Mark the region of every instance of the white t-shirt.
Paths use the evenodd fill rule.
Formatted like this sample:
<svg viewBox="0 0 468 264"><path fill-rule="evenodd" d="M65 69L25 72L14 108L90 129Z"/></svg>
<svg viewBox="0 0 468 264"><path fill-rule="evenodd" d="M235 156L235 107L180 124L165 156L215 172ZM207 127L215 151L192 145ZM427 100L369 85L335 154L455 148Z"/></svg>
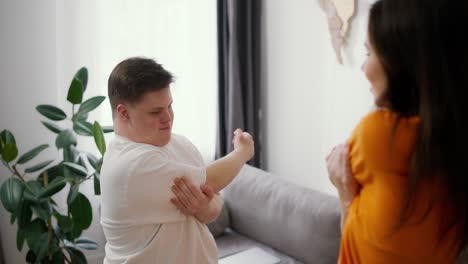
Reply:
<svg viewBox="0 0 468 264"><path fill-rule="evenodd" d="M101 191L102 201L101 222L107 242L105 248L104 264L125 263L199 263L206 264L218 262L216 245L213 237L205 225L192 216L185 216L170 202L170 198L174 196L170 189L175 178L183 176L189 178L196 186L204 183L206 179L206 171L201 155L192 143L182 136L173 134L169 143L162 148L147 144L137 143L118 135L110 142L104 157L104 161L101 171Z"/></svg>

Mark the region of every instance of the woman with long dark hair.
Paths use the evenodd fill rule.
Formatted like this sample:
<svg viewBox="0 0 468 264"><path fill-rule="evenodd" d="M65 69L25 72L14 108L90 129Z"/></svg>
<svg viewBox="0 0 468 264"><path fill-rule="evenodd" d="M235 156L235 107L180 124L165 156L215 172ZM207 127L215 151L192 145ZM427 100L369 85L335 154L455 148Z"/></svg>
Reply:
<svg viewBox="0 0 468 264"><path fill-rule="evenodd" d="M362 68L371 85L377 110L364 117L357 126L348 142L335 147L327 158L327 164L331 181L337 188L342 205L342 236L339 263L454 263L461 251L468 243L468 119L468 42L464 32L468 31L468 1L424 0L380 0L373 4L370 10L367 41L368 57Z"/></svg>

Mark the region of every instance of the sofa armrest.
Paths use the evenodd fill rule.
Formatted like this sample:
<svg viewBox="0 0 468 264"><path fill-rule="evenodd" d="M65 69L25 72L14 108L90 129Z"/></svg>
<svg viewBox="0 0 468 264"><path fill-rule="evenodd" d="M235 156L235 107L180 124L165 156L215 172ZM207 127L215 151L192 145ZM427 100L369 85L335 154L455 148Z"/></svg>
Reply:
<svg viewBox="0 0 468 264"><path fill-rule="evenodd" d="M236 231L255 240L268 245L297 259L306 263L336 263L339 251L340 231L340 212L338 198L289 183L265 171L246 165L235 179L223 192L223 196L231 217L231 228Z"/></svg>

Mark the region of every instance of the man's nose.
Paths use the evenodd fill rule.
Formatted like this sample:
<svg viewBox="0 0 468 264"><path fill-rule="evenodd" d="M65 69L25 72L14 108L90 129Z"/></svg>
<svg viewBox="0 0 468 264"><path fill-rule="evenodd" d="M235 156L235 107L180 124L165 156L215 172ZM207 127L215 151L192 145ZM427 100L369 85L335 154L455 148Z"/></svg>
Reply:
<svg viewBox="0 0 468 264"><path fill-rule="evenodd" d="M165 123L170 122L172 118L170 112L168 110L164 110L162 114L161 122Z"/></svg>

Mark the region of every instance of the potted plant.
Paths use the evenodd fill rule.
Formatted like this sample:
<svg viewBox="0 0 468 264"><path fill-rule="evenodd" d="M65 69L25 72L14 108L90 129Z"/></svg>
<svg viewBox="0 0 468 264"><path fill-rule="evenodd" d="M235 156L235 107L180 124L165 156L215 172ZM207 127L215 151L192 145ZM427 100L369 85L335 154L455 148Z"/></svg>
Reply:
<svg viewBox="0 0 468 264"><path fill-rule="evenodd" d="M58 160L49 160L33 164L32 160L50 145L42 144L24 153L19 152L14 135L7 129L0 131L0 159L9 172L9 177L0 185L0 196L3 206L11 214L11 224L17 223L17 234L16 238L17 248L21 252L25 242L29 249L26 256L27 263L88 263L81 249L87 249L92 250L97 248L97 244L91 240L81 236L82 232L88 228L92 221L92 210L90 201L80 190L80 185L89 180L94 180L94 191L96 195L100 195L99 175L102 162L102 158L81 150L77 146L77 135L93 137L100 154L104 155L106 149L104 133L113 131L112 128L102 128L98 122L91 123L87 121L89 113L96 108L105 100L105 96L96 96L83 101L83 96L86 89L88 78L88 72L86 68L81 68L75 75L68 90L67 99L72 105L72 113L70 117L60 108L50 105L40 105L36 107L37 111L49 120L41 122L47 129L56 134L55 147L63 152ZM65 206L59 206L60 201L54 200L54 195L65 188L68 193ZM70 125L65 127L55 121L68 121Z"/></svg>

